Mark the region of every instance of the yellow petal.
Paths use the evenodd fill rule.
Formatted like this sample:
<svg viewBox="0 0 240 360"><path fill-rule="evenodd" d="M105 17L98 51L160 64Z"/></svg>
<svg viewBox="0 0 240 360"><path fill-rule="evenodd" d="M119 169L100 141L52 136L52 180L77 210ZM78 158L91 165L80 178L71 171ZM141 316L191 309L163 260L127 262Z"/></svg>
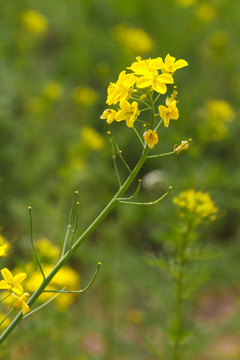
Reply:
<svg viewBox="0 0 240 360"><path fill-rule="evenodd" d="M23 292L23 287L19 284L14 284L11 289L13 293L15 293L17 295L21 295Z"/></svg>
<svg viewBox="0 0 240 360"><path fill-rule="evenodd" d="M27 276L27 274L25 273L21 273L17 274L15 277L14 275L13 282L16 283L14 282L18 283L21 283Z"/></svg>
<svg viewBox="0 0 240 360"><path fill-rule="evenodd" d="M173 64L175 61L175 57L170 56L170 54L168 54L165 59L165 66L168 68L170 68Z"/></svg>
<svg viewBox="0 0 240 360"><path fill-rule="evenodd" d="M165 116L167 111L167 107L163 106L164 105L159 105L158 109L160 114L160 117L163 119Z"/></svg>
<svg viewBox="0 0 240 360"><path fill-rule="evenodd" d="M0 289L11 289L12 286L8 284L8 282L4 280L1 280L0 283Z"/></svg>
<svg viewBox="0 0 240 360"><path fill-rule="evenodd" d="M153 81L152 86L153 90L161 94L165 94L167 90L167 88L165 84L164 85L161 81L157 81L159 80L157 79Z"/></svg>
<svg viewBox="0 0 240 360"><path fill-rule="evenodd" d="M165 73L161 74L156 78L163 83L167 84L171 84L174 83L173 77L169 74Z"/></svg>
<svg viewBox="0 0 240 360"><path fill-rule="evenodd" d="M4 279L8 282L12 281L13 280L13 276L11 272L6 268L3 268L1 271L1 273Z"/></svg>
<svg viewBox="0 0 240 360"><path fill-rule="evenodd" d="M176 70L186 66L188 66L188 65L187 61L186 61L182 59L181 59L179 60L178 60L173 64L172 69Z"/></svg>
<svg viewBox="0 0 240 360"><path fill-rule="evenodd" d="M136 83L137 87L142 88L144 88L152 85L152 80L153 82L152 78L147 77L143 76L139 78Z"/></svg>
<svg viewBox="0 0 240 360"><path fill-rule="evenodd" d="M22 304L22 311L23 315L24 315L29 312L29 307L24 301Z"/></svg>

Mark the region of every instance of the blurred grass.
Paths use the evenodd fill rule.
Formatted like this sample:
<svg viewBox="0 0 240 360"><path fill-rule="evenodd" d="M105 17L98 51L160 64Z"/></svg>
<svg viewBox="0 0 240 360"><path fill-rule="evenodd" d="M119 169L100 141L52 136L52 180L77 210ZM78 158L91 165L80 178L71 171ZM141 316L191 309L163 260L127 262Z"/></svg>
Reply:
<svg viewBox="0 0 240 360"><path fill-rule="evenodd" d="M150 161L145 165L141 175L157 169L163 171L155 187L146 185L139 196L145 201L158 197L169 185L173 185L173 195L184 189L192 187L210 192L220 210L219 220L203 231L204 243L213 244L225 253L218 271L213 272L213 280L203 288L206 293L211 289L239 290L238 267L240 194L239 157L239 103L240 85L238 36L240 3L235 0L193 1L191 6L183 6L187 1L102 0L54 0L47 2L15 0L8 2L0 1L1 31L0 56L0 194L1 225L5 238L14 239L14 252L4 259L1 266L18 264L29 259L27 205L33 206L35 238L46 237L59 246L62 242L68 215L68 209L74 190L79 190L81 209L80 230L84 229L109 200L116 189L110 150L106 133L110 128L99 118L105 107L106 89L110 81L116 81L119 72L134 61L136 56L149 57L164 56L168 53L189 62L189 67L176 74L179 96L180 119L161 131L158 151L172 151L173 145L191 137L193 141L189 151L176 157ZM149 268L143 259L146 253L158 253L171 225L177 221L170 195L154 208L118 207L73 258L70 264L81 274L82 282L87 279L98 261L104 263L99 277L91 290L83 296L64 314L51 306L22 324L8 342L12 349L5 352L10 360L14 358L36 360L46 356L56 359L125 359L129 354L140 359L152 359L138 333L144 334L158 345L158 328L163 325L165 317L160 295L167 291L156 270ZM227 124L227 137L213 142L210 126L203 110L210 100L225 100L233 109L236 118ZM116 29L120 24L131 29L143 29L153 41L153 48L147 52L139 53L136 47L127 48L125 43L119 42ZM135 163L139 149L137 141L122 123L110 127L131 166ZM22 23L22 14L27 10L34 10L46 18L49 27L45 33L34 33L27 30ZM82 127L89 127L100 133L104 146L95 150L83 142ZM80 87L93 89L97 94L92 103L86 104L84 97L76 102L76 90ZM226 325L227 329L216 326L213 331L215 338L219 332L229 332L239 336L239 326ZM63 91L53 91L53 96L46 95L46 87L54 81ZM137 310L142 314L140 322L132 323L128 315ZM228 354L220 359L238 358ZM236 323L230 316L229 324Z"/></svg>

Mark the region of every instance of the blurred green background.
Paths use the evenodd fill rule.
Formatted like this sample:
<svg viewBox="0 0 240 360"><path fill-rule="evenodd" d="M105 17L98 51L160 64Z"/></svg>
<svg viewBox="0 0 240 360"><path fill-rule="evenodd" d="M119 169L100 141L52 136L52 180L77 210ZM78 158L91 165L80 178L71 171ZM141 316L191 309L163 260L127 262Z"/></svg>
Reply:
<svg viewBox="0 0 240 360"><path fill-rule="evenodd" d="M175 81L178 86L180 118L161 130L154 153L171 151L174 145L191 137L193 141L188 151L175 156L148 161L142 170L143 188L139 196L140 200L147 201L157 198L172 184L173 190L170 196L153 208L118 206L73 257L69 265L80 274L82 287L88 282L99 260L104 264L94 286L86 293L74 299L74 303L66 310L51 305L22 323L8 340L3 359L36 360L44 358L79 360L91 360L156 359L153 348L158 347L167 315L163 304L167 295L161 273L147 264L146 255L160 253L178 216L171 199L181 191L192 188L209 192L219 209L218 220L201 230L202 245L210 245L225 254L211 265L211 277L207 284L197 293L189 309L189 317L200 335L192 339L192 353L197 360L220 359L240 359L239 297L240 289L239 270L240 240L239 233L240 193L239 140L240 128L238 119L240 87L240 75L239 62L240 2L236 0L53 0L49 1L23 0L4 1L0 0L0 198L0 226L4 237L12 242L13 249L9 256L1 260L1 267L22 267L31 260L27 206L33 207L34 236L36 240L47 238L56 246L62 245L74 190L79 190L80 212L79 233L86 228L118 189L111 158L111 151L106 132L111 129L131 168L136 163L140 152L138 141L133 132L121 123L109 125L99 118L106 106L106 90L109 83L117 80L118 74L133 62L138 55L144 58L170 55L188 61L190 66L176 73Z"/></svg>

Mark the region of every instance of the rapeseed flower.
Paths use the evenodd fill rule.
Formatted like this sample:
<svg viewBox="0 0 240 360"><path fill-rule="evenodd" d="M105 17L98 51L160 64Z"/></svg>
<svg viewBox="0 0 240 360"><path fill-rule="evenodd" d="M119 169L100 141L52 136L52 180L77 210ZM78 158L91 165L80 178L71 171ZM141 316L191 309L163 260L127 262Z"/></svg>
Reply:
<svg viewBox="0 0 240 360"><path fill-rule="evenodd" d="M121 100L127 100L133 92L133 88L132 88L137 79L137 77L133 74L126 74L126 71L122 71L119 75L118 79L116 83L110 83L110 84L107 89L108 95L106 103L109 105L114 105Z"/></svg>
<svg viewBox="0 0 240 360"><path fill-rule="evenodd" d="M73 98L75 102L85 106L90 106L96 103L96 102L98 98L98 94L96 90L89 86L77 86L73 91Z"/></svg>
<svg viewBox="0 0 240 360"><path fill-rule="evenodd" d="M38 240L35 245L37 251L41 258L53 259L57 259L60 255L60 248L55 245L50 241L46 238L42 238Z"/></svg>
<svg viewBox="0 0 240 360"><path fill-rule="evenodd" d="M115 119L116 114L116 110L110 109L106 109L103 113L100 118L102 119L106 119L108 124L111 124Z"/></svg>
<svg viewBox="0 0 240 360"><path fill-rule="evenodd" d="M133 125L139 114L138 104L135 100L131 105L128 101L124 100L121 100L120 103L120 110L116 113L115 120L117 122L125 120L128 127L133 127Z"/></svg>
<svg viewBox="0 0 240 360"><path fill-rule="evenodd" d="M152 150L153 148L158 142L158 138L157 131L152 131L151 129L146 132L144 132L143 136L148 145Z"/></svg>
<svg viewBox="0 0 240 360"><path fill-rule="evenodd" d="M17 309L21 309L22 307L22 311L23 315L24 315L29 312L29 307L26 302L26 301L29 297L30 296L29 293L25 293L20 296L13 295L18 299L14 302L13 306Z"/></svg>
<svg viewBox="0 0 240 360"><path fill-rule="evenodd" d="M27 10L22 13L22 22L26 30L27 30L30 32L38 34L44 34L47 32L48 28L48 22L46 17L40 13L36 11L32 10Z"/></svg>
<svg viewBox="0 0 240 360"><path fill-rule="evenodd" d="M132 51L130 52L135 52L137 51L142 54L146 53L152 50L154 44L152 39L146 31L140 28L129 27L123 24L121 24L116 27L116 33L117 39L122 46L127 50Z"/></svg>
<svg viewBox="0 0 240 360"><path fill-rule="evenodd" d="M61 98L63 96L64 90L61 84L56 81L50 81L46 83L43 89L43 92L45 96L51 100L57 100Z"/></svg>
<svg viewBox="0 0 240 360"><path fill-rule="evenodd" d="M195 224L201 223L202 221L207 219L211 221L216 219L216 215L219 209L216 207L209 194L201 191L196 191L192 189L181 192L178 197L173 197L173 203L179 207L180 211L180 216L184 218L187 217L192 219Z"/></svg>
<svg viewBox="0 0 240 360"><path fill-rule="evenodd" d="M144 75L149 73L150 72L156 73L156 71L163 68L164 66L164 64L162 58L160 57L153 59L150 58L143 61L139 55L136 59L137 61L132 63L132 65L127 68L131 70L137 75Z"/></svg>
<svg viewBox="0 0 240 360"><path fill-rule="evenodd" d="M233 120L235 116L235 112L231 105L225 100L212 99L207 102L200 111L200 115L203 119L200 126L199 130L200 136L203 141L207 139L205 134L207 133L209 139L214 141L218 141L228 137L229 133L228 128L228 124Z"/></svg>
<svg viewBox="0 0 240 360"><path fill-rule="evenodd" d="M6 257L8 254L11 247L10 243L0 234L0 257Z"/></svg>
<svg viewBox="0 0 240 360"><path fill-rule="evenodd" d="M104 141L102 137L94 128L90 127L83 127L81 131L81 135L83 143L87 145L90 149L94 150L98 150L102 149L104 145Z"/></svg>
<svg viewBox="0 0 240 360"><path fill-rule="evenodd" d="M179 117L179 112L177 107L176 106L177 103L176 100L170 101L169 103L168 99L169 100L167 97L167 102L168 106L159 105L158 108L160 115L160 116L163 120L165 128L166 127L170 126L169 125L170 120L177 120Z"/></svg>
<svg viewBox="0 0 240 360"><path fill-rule="evenodd" d="M163 73L167 73L172 75L176 72L175 71L183 67L188 66L188 62L182 59L176 61L176 58L171 56L168 54L165 58L164 65L161 69Z"/></svg>
<svg viewBox="0 0 240 360"><path fill-rule="evenodd" d="M7 268L3 268L1 271L1 273L4 279L0 281L0 289L3 289L8 290L16 294L17 295L21 295L23 292L23 288L20 284L27 276L27 274L25 273L18 273L17 275L13 276L11 272Z"/></svg>
<svg viewBox="0 0 240 360"><path fill-rule="evenodd" d="M171 75L167 74L160 74L159 75L157 71L151 71L147 72L136 81L136 84L138 88L145 88L151 86L151 89L161 94L165 94L167 90L167 86L164 84L171 84L175 83Z"/></svg>

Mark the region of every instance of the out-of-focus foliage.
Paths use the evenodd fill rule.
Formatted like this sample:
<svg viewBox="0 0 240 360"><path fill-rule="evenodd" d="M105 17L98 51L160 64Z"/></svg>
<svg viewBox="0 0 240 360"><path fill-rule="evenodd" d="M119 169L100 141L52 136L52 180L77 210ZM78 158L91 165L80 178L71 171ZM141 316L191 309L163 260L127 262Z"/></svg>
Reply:
<svg viewBox="0 0 240 360"><path fill-rule="evenodd" d="M11 241L11 248L7 257L1 257L1 267L22 267L30 262L31 254L28 226L28 204L33 207L34 239L48 238L57 249L63 242L73 190L79 190L80 205L79 232L89 224L112 196L117 188L107 135L109 126L100 116L106 107L106 90L109 82L115 82L120 71L134 61L136 57L164 57L169 53L179 59L186 59L190 66L177 74L179 119L163 129L153 153L172 151L174 146L191 137L193 141L187 150L171 157L156 159L147 162L140 174L143 178L143 191L138 195L143 202L155 199L172 184L173 194L155 207L145 208L119 205L101 226L80 249L69 265L81 276L81 285L87 283L98 260L103 263L100 275L90 291L74 299L75 303L66 312L51 305L23 323L24 331L17 329L4 358L37 359L43 358L85 360L93 359L118 360L135 357L141 360L152 359L149 342L158 344L159 337L164 336L159 330L166 316L161 298L168 298L157 272L145 263L144 254L161 252L163 241L168 241L171 227L178 219L171 197L189 189L210 193L219 211L217 220L210 226L202 229L204 243L213 244L225 253L213 273L210 293L206 285L205 294L197 297L192 309L197 326L202 326L209 336L196 346L196 359L202 360L203 349L213 359L238 359L239 349L225 354L220 348L224 338L233 345L239 338L239 317L235 304L240 285L237 269L239 265L239 215L240 211L239 122L240 73L239 20L240 2L236 0L151 0L147 1L139 0L54 0L41 2L34 0L0 1L0 80L0 226L2 231L0 249L3 249L5 238ZM111 124L111 130L130 165L135 165L140 149L137 137L122 124ZM204 318L204 304L214 298L223 299L225 294L230 296L226 300L233 312L216 314L211 324ZM49 327L54 328L49 335Z"/></svg>

